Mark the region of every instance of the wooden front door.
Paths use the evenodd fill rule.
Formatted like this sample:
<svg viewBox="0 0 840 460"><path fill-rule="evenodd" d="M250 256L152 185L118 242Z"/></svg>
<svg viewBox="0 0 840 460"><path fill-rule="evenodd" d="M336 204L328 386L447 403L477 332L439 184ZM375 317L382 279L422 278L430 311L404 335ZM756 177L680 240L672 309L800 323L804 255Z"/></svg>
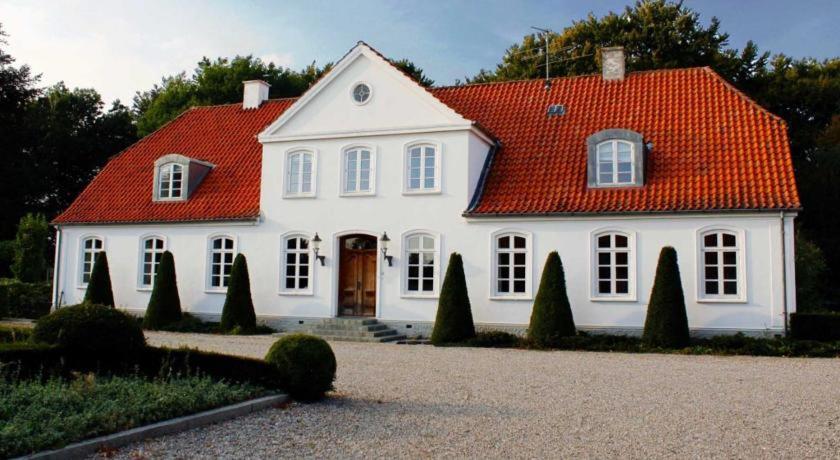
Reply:
<svg viewBox="0 0 840 460"><path fill-rule="evenodd" d="M375 237L366 235L350 235L341 238L340 242L339 285L339 316L375 316L376 301L377 241Z"/></svg>

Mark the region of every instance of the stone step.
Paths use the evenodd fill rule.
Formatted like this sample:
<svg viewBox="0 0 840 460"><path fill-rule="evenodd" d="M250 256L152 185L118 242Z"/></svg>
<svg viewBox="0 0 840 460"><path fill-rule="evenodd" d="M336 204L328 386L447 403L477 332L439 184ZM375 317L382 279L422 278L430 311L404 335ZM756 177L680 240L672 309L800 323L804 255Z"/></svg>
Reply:
<svg viewBox="0 0 840 460"><path fill-rule="evenodd" d="M309 332L326 340L341 341L372 342L390 342L404 340L406 336L400 334L395 330L384 324L379 323L375 318L350 318L343 317L339 318L325 318L309 327Z"/></svg>
<svg viewBox="0 0 840 460"><path fill-rule="evenodd" d="M339 341L362 342L374 342L379 343L400 341L406 339L406 335L397 335L382 337L356 337L340 336L320 335L318 336L328 341Z"/></svg>
<svg viewBox="0 0 840 460"><path fill-rule="evenodd" d="M319 324L316 324L311 328L319 331L340 330L371 332L385 330L389 329L387 325L383 324L373 324L360 326L353 324L338 324L323 323Z"/></svg>
<svg viewBox="0 0 840 460"><path fill-rule="evenodd" d="M377 319L373 318L366 318L344 317L339 318L325 318L321 320L321 324L339 324L343 325L348 324L353 324L358 326L367 325L371 325L378 324Z"/></svg>
<svg viewBox="0 0 840 460"><path fill-rule="evenodd" d="M387 329L372 331L363 331L343 329L313 328L310 332L320 335L336 336L357 337L384 337L397 334L397 331L392 329Z"/></svg>

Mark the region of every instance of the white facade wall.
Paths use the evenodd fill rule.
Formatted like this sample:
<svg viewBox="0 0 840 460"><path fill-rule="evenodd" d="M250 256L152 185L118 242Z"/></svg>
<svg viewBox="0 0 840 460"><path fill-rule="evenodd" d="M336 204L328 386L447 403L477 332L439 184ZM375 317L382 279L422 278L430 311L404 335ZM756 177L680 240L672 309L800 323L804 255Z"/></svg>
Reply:
<svg viewBox="0 0 840 460"><path fill-rule="evenodd" d="M701 329L758 331L784 328L780 220L778 215L720 216L668 216L644 218L570 218L566 219L470 221L437 212L436 206L398 207L377 218L367 205L359 204L353 217L351 212L330 212L330 216L346 218L346 225L339 225L342 220L313 216L297 225L268 220L257 225L206 225L92 226L63 228L59 287L65 305L79 302L85 294L79 283L79 243L85 235L103 236L108 254L115 297L120 308L144 310L151 292L138 288L141 237L152 234L164 236L175 257L180 296L186 312L220 314L225 294L206 290L208 237L222 233L234 235L239 250L248 257L255 307L260 317L331 317L336 315L337 284L336 237L344 232L361 231L379 236L383 230L394 236L390 251L395 257L393 267L388 267L380 256L378 270L377 317L385 321L434 321L437 299L403 298L401 284L403 258L400 234L415 229L428 229L441 235L441 277L451 251L462 253L475 322L479 323L525 325L529 319L533 300L494 300L490 299L491 233L503 229L514 229L532 233L533 243L531 278L532 291L535 295L543 262L550 251L558 250L565 265L568 291L576 322L579 326L629 329L642 328L660 247L672 244L678 253L690 328ZM698 230L720 226L745 232L746 302L702 302L698 300ZM635 234L637 301L593 301L590 295L590 234L604 228L618 229ZM315 265L313 295L279 295L281 238L287 231L318 232L324 237L321 253L326 255L326 266ZM787 274L789 312L795 311L792 267ZM788 260L792 260L792 218L787 217Z"/></svg>

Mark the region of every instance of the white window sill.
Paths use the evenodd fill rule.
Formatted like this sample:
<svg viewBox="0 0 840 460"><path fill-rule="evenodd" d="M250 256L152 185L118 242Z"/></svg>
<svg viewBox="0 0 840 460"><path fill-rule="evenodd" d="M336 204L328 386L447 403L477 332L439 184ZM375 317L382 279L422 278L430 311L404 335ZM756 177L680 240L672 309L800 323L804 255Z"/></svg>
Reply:
<svg viewBox="0 0 840 460"><path fill-rule="evenodd" d="M314 292L310 290L311 291L296 291L286 290L282 290L277 292L277 294L281 296L314 296Z"/></svg>
<svg viewBox="0 0 840 460"><path fill-rule="evenodd" d="M376 196L375 192L341 192L340 195L342 197L363 197Z"/></svg>
<svg viewBox="0 0 840 460"><path fill-rule="evenodd" d="M79 290L86 290L88 286L86 285L78 285L75 287Z"/></svg>
<svg viewBox="0 0 840 460"><path fill-rule="evenodd" d="M627 303L628 302L638 302L638 299L634 296L590 296L589 300L593 302L619 302L617 303L623 302Z"/></svg>
<svg viewBox="0 0 840 460"><path fill-rule="evenodd" d="M152 286L140 286L136 288L137 291L144 292L150 292L154 289L153 288Z"/></svg>
<svg viewBox="0 0 840 460"><path fill-rule="evenodd" d="M743 304L747 303L747 299L740 297L725 297L705 298L701 297L696 299L698 303L721 304Z"/></svg>
<svg viewBox="0 0 840 460"><path fill-rule="evenodd" d="M403 293L402 295L401 293L401 298L410 299L421 299L430 300L438 299L439 295L437 293L431 294L417 294Z"/></svg>
<svg viewBox="0 0 840 460"><path fill-rule="evenodd" d="M208 294L225 294L227 293L227 289L221 289L213 288L207 289L207 288L203 291Z"/></svg>
<svg viewBox="0 0 840 460"><path fill-rule="evenodd" d="M186 201L186 198L157 198L152 201L156 202L181 202Z"/></svg>
<svg viewBox="0 0 840 460"><path fill-rule="evenodd" d="M493 295L489 297L489 300L502 301L502 300L521 301L528 301L533 300L533 296L529 295Z"/></svg>
<svg viewBox="0 0 840 460"><path fill-rule="evenodd" d="M415 195L437 195L441 194L441 189L421 189L419 190L404 190L402 194L408 196Z"/></svg>
<svg viewBox="0 0 840 460"><path fill-rule="evenodd" d="M283 197L285 199L307 199L316 198L316 194L284 194Z"/></svg>

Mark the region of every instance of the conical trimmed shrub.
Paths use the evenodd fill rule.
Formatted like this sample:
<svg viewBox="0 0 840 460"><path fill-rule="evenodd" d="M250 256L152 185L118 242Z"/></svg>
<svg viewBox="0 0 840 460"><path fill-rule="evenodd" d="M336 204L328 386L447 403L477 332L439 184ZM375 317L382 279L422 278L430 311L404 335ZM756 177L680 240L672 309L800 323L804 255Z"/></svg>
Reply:
<svg viewBox="0 0 840 460"><path fill-rule="evenodd" d="M689 345L689 330L684 298L676 251L673 247L664 247L661 251L659 258L654 282L648 307L642 340L648 346L668 348L681 348Z"/></svg>
<svg viewBox="0 0 840 460"><path fill-rule="evenodd" d="M232 267L225 301L222 313L220 327L223 332L251 331L256 328L256 317L251 295L249 275L246 258L243 254L237 254Z"/></svg>
<svg viewBox="0 0 840 460"><path fill-rule="evenodd" d="M457 253L452 253L450 258L439 298L437 312L431 339L432 344L440 344L461 342L475 337L475 332L461 255Z"/></svg>
<svg viewBox="0 0 840 460"><path fill-rule="evenodd" d="M90 276L83 303L110 306L115 306L107 258L105 251L102 251L97 254Z"/></svg>
<svg viewBox="0 0 840 460"><path fill-rule="evenodd" d="M539 288L532 311L528 333L528 338L538 345L547 346L560 337L574 336L576 332L573 316L567 294L564 270L560 256L556 251L552 251L547 257L543 271Z"/></svg>
<svg viewBox="0 0 840 460"><path fill-rule="evenodd" d="M182 314L173 255L168 251L164 251L158 266L150 299L144 316L143 325L144 329L156 330L170 324L178 322L182 319Z"/></svg>

